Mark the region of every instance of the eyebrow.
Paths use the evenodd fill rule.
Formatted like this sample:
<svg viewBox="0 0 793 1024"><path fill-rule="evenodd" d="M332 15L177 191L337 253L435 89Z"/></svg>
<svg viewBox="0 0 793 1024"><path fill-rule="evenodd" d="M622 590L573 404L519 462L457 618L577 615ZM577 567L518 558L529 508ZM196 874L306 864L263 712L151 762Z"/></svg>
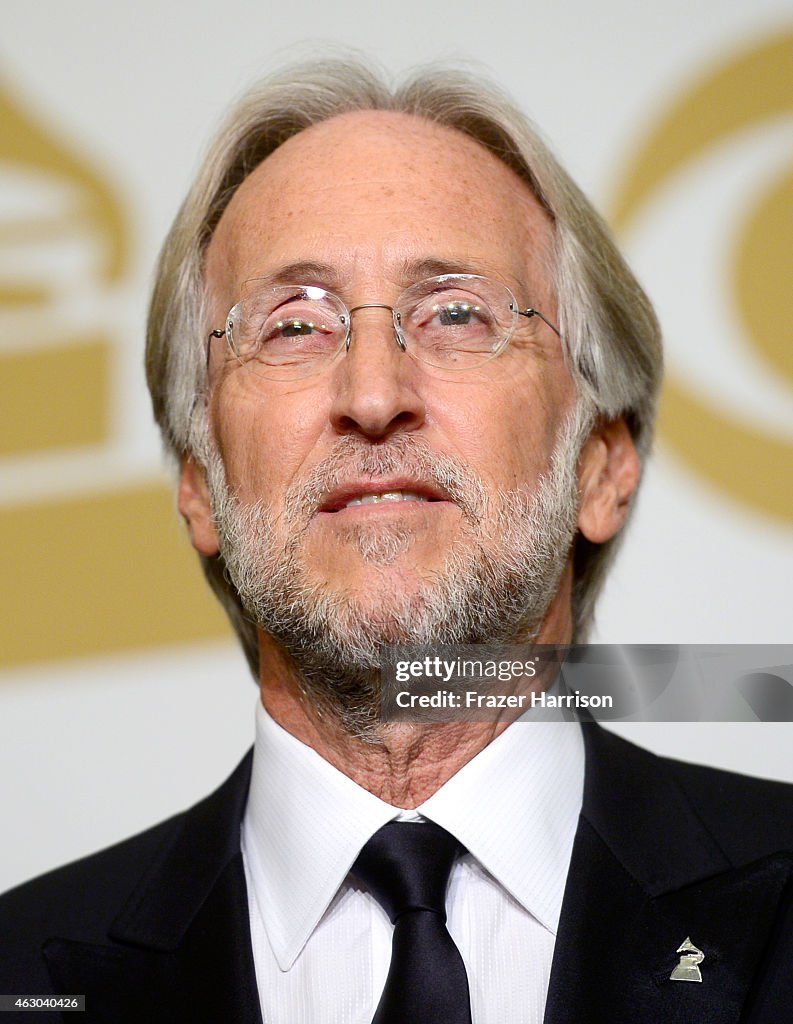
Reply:
<svg viewBox="0 0 793 1024"><path fill-rule="evenodd" d="M463 259L430 256L422 258L404 260L401 265L401 272L406 283L447 274L460 275L476 275L503 281L518 296L525 295L527 291L526 282L517 277L512 271L506 268L497 269L491 264L474 256L468 256Z"/></svg>
<svg viewBox="0 0 793 1024"><path fill-rule="evenodd" d="M402 277L407 281L413 281L445 274L475 274L485 276L498 276L493 267L474 257L469 257L463 260L433 256L403 260L400 268Z"/></svg>
<svg viewBox="0 0 793 1024"><path fill-rule="evenodd" d="M316 281L325 285L330 285L331 289L339 284L340 276L337 268L324 262L309 260L301 260L285 264L272 273L258 278L254 276L248 280L262 279L273 285L284 284L301 284Z"/></svg>
<svg viewBox="0 0 793 1024"><path fill-rule="evenodd" d="M450 274L470 274L501 277L492 266L475 257L457 258L448 258L436 255L417 258L404 258L398 266L398 276L404 286L426 278ZM332 291L344 291L349 277L342 274L337 266L317 260L297 260L279 267L273 273L260 277L271 285L288 284L306 284L315 283Z"/></svg>

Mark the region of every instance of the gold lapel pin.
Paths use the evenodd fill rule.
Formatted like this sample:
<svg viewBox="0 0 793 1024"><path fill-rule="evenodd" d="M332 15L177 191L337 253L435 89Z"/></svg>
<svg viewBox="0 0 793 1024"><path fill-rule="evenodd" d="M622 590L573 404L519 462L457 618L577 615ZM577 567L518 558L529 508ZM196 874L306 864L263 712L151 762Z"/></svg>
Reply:
<svg viewBox="0 0 793 1024"><path fill-rule="evenodd" d="M699 966L705 958L705 954L692 943L688 936L676 951L681 954L679 962L670 975L670 980L694 982L702 982L702 977Z"/></svg>

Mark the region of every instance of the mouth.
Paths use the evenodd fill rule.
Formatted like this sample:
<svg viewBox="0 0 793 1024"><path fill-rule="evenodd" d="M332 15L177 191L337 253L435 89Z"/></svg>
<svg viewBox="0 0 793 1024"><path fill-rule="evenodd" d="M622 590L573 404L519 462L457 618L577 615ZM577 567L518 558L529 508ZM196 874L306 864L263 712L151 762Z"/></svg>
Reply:
<svg viewBox="0 0 793 1024"><path fill-rule="evenodd" d="M406 510L411 505L450 504L450 499L435 486L415 481L370 481L353 483L336 489L326 497L319 509L319 513L338 514L349 510L362 509L367 511Z"/></svg>

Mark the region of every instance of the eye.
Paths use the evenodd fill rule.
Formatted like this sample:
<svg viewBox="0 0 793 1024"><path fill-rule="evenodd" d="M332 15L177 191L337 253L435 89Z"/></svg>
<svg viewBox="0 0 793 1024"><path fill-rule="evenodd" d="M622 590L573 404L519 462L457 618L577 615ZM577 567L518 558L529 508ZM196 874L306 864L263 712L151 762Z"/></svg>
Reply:
<svg viewBox="0 0 793 1024"><path fill-rule="evenodd" d="M481 316L481 307L470 302L458 300L452 300L442 305L437 303L432 306L433 313L437 315L440 323L445 326L465 326L470 324L473 319Z"/></svg>
<svg viewBox="0 0 793 1024"><path fill-rule="evenodd" d="M420 298L410 312L410 325L424 335L437 338L438 343L449 343L452 338L458 340L464 337L468 340L474 336L485 336L494 329L494 316L488 304L478 296L460 291L447 292L434 292Z"/></svg>
<svg viewBox="0 0 793 1024"><path fill-rule="evenodd" d="M284 320L278 319L275 325L277 330L285 337L308 336L318 330L323 333L328 333L329 329L328 325L323 323L318 325L313 321L297 319Z"/></svg>
<svg viewBox="0 0 793 1024"><path fill-rule="evenodd" d="M257 345L271 347L285 344L290 341L294 344L325 343L326 339L335 338L343 328L339 312L327 301L313 300L304 293L297 296L290 296L272 309L262 308L258 317L251 319L251 331Z"/></svg>
<svg viewBox="0 0 793 1024"><path fill-rule="evenodd" d="M275 295L268 291L253 296L241 307L232 337L234 350L239 357L272 360L279 363L288 358L315 358L337 348L343 338L346 329L343 316L330 300L323 297L315 298L304 289L296 293L289 289Z"/></svg>

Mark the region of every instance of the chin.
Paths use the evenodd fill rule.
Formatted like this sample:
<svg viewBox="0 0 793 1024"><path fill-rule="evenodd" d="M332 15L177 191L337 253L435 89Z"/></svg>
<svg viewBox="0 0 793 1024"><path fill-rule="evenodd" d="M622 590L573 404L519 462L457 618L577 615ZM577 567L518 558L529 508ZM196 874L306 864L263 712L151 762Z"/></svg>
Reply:
<svg viewBox="0 0 793 1024"><path fill-rule="evenodd" d="M332 567L340 579L349 575L361 577L364 586L370 570L394 569L403 576L406 582L427 577L440 568L447 552L442 542L431 545L425 537L417 537L414 531L401 527L381 528L356 528L346 528L340 538L333 557L329 557L327 544L318 553L319 557L326 566Z"/></svg>

